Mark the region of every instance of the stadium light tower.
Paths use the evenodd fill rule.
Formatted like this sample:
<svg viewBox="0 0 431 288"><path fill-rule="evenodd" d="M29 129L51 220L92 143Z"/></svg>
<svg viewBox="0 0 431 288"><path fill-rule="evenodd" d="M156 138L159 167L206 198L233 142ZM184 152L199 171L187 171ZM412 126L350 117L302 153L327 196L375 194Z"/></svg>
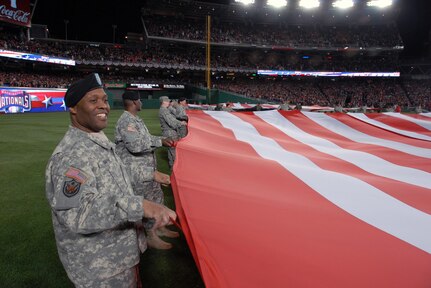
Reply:
<svg viewBox="0 0 431 288"><path fill-rule="evenodd" d="M367 2L367 6L369 6L381 8L385 8L392 5L392 0L371 0Z"/></svg>
<svg viewBox="0 0 431 288"><path fill-rule="evenodd" d="M336 0L338 1L334 1L332 4L333 7L341 9L345 9L350 8L354 6L354 4L352 0Z"/></svg>
<svg viewBox="0 0 431 288"><path fill-rule="evenodd" d="M253 0L235 0L235 2L241 3L245 5L254 4L255 1Z"/></svg>
<svg viewBox="0 0 431 288"><path fill-rule="evenodd" d="M113 38L112 43L116 44L115 43L115 37L116 39L115 35L117 34L115 34L117 26L118 25L113 24L112 26L113 30Z"/></svg>
<svg viewBox="0 0 431 288"><path fill-rule="evenodd" d="M308 9L316 8L320 6L320 1L318 0L300 0L299 3L299 7L302 7Z"/></svg>
<svg viewBox="0 0 431 288"><path fill-rule="evenodd" d="M68 31L67 27L69 22L69 20L65 19L64 18L65 28L65 40L68 40Z"/></svg>
<svg viewBox="0 0 431 288"><path fill-rule="evenodd" d="M279 8L287 6L287 0L268 0L267 3L268 6L272 6L276 8Z"/></svg>

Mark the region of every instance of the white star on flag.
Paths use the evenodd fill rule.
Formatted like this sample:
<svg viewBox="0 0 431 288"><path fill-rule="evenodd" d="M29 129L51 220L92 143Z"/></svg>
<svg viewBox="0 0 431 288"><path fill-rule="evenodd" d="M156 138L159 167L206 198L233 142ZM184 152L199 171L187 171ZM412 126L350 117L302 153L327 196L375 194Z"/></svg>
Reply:
<svg viewBox="0 0 431 288"><path fill-rule="evenodd" d="M64 100L62 100L62 105L60 107L64 109L65 112L67 109L66 105Z"/></svg>
<svg viewBox="0 0 431 288"><path fill-rule="evenodd" d="M46 98L41 102L44 103L46 105L46 109L48 109L48 107L53 105L52 100L52 98L51 97L43 96Z"/></svg>

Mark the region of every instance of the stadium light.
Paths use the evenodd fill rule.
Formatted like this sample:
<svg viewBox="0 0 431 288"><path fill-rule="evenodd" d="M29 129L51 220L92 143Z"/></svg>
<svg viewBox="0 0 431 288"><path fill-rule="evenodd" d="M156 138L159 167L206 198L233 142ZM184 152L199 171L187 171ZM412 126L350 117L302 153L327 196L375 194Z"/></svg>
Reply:
<svg viewBox="0 0 431 288"><path fill-rule="evenodd" d="M334 1L332 4L333 7L341 9L345 9L350 8L354 6L354 4L352 0L336 0L338 1Z"/></svg>
<svg viewBox="0 0 431 288"><path fill-rule="evenodd" d="M320 6L320 1L318 0L300 0L299 2L299 6L304 8L309 9L316 8Z"/></svg>
<svg viewBox="0 0 431 288"><path fill-rule="evenodd" d="M241 3L245 5L254 4L255 1L253 0L235 0L235 2Z"/></svg>
<svg viewBox="0 0 431 288"><path fill-rule="evenodd" d="M268 0L267 3L267 5L272 6L276 8L280 8L286 6L287 6L287 1L285 0Z"/></svg>
<svg viewBox="0 0 431 288"><path fill-rule="evenodd" d="M367 2L367 6L371 6L380 8L384 8L392 5L392 0L372 0Z"/></svg>

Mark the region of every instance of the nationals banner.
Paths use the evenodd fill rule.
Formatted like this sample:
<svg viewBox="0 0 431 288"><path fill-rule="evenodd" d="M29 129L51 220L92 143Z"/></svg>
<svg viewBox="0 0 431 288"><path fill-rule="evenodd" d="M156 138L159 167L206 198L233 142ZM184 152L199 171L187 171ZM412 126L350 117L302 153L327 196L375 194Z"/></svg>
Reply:
<svg viewBox="0 0 431 288"><path fill-rule="evenodd" d="M66 89L46 88L18 88L0 87L0 113L16 113L39 112L61 112L67 110L64 100Z"/></svg>
<svg viewBox="0 0 431 288"><path fill-rule="evenodd" d="M172 181L179 220L204 281L207 287L329 287L333 288L372 287L431 287L431 118L429 114L413 115L389 113L385 114L362 114L322 113L273 110L258 112L189 111L189 135L178 143Z"/></svg>
<svg viewBox="0 0 431 288"><path fill-rule="evenodd" d="M0 21L3 21L22 26L31 27L31 21L30 0L0 0Z"/></svg>

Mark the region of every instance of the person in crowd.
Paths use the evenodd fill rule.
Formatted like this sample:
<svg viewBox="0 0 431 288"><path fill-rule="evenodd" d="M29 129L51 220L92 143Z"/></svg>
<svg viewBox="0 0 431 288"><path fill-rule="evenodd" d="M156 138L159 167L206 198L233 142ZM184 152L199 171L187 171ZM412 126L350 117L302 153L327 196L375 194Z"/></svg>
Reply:
<svg viewBox="0 0 431 288"><path fill-rule="evenodd" d="M151 135L142 119L138 116L138 112L142 110L142 104L138 93L131 91L126 91L122 96L124 108L125 110L118 120L115 129L115 137L116 151L125 165L128 172L131 177L132 187L136 195L139 195L150 201L160 204L164 204L164 195L160 185L170 185L170 180L169 175L162 173L157 170L157 164L155 150L163 145L169 147L173 145L172 139ZM143 226L138 225L139 239L141 252L145 252L146 244L150 247L158 249L169 249L173 246L159 238L159 235L174 238L180 235L176 232L169 230L165 227L161 227L157 230L154 229L154 221L146 220ZM145 242L144 230L147 237Z"/></svg>
<svg viewBox="0 0 431 288"><path fill-rule="evenodd" d="M135 287L141 282L137 275L139 269L138 265L140 258L135 223L145 218L152 218L155 222L154 227L158 228L169 224L177 217L175 212L164 206L147 200L142 196L135 195L126 169L115 152L115 145L107 139L103 131L107 124L110 106L99 75L94 73L71 84L66 93L64 99L70 113L71 125L63 138L57 146L48 162L46 170L46 196L50 206L57 247L60 259L70 279L76 287Z"/></svg>
<svg viewBox="0 0 431 288"><path fill-rule="evenodd" d="M174 115L168 109L170 101L169 97L165 96L159 97L161 105L159 111L159 118L161 126L162 131L162 135L171 139L175 141L179 140L178 128L188 125L186 121L181 121L176 119ZM175 159L175 147L168 147L168 162L171 169L172 169Z"/></svg>

